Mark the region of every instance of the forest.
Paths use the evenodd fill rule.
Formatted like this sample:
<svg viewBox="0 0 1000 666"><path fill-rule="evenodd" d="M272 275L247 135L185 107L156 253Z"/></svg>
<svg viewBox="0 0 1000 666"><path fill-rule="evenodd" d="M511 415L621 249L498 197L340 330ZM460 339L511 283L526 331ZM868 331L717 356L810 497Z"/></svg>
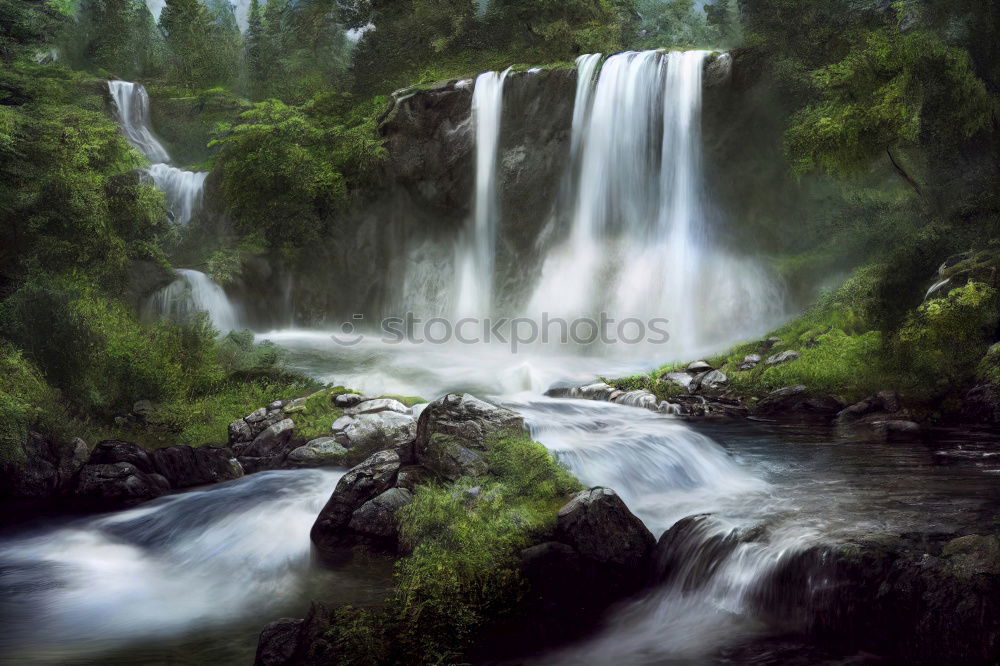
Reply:
<svg viewBox="0 0 1000 666"><path fill-rule="evenodd" d="M496 664L813 663L991 663L1000 657L1000 536L996 524L1000 396L1000 4L963 0L0 0L0 365L9 379L0 386L0 615L11 630L0 642L2 663ZM571 331L606 314L646 329L663 320L671 340L661 346L618 341L551 345L536 339L555 316ZM405 344L377 340L378 322L408 316ZM465 343L458 321L485 322L486 342ZM488 342L501 320L524 349Z"/></svg>

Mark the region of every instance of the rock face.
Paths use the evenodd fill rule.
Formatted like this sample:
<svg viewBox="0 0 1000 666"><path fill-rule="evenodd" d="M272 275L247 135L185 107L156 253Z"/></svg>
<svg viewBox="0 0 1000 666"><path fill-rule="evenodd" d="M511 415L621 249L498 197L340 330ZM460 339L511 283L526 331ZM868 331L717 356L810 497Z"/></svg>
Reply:
<svg viewBox="0 0 1000 666"><path fill-rule="evenodd" d="M414 450L418 462L445 479L453 481L462 476L474 476L486 472L486 462L484 458L489 437L507 432L524 432L525 426L523 418L513 411L492 405L467 394L450 394L426 406L421 414L418 424Z"/></svg>
<svg viewBox="0 0 1000 666"><path fill-rule="evenodd" d="M6 464L0 470L0 494L22 498L44 498L68 492L72 490L77 474L87 461L90 454L88 446L79 438L66 443L35 433L30 433L23 447L24 457L23 461Z"/></svg>
<svg viewBox="0 0 1000 666"><path fill-rule="evenodd" d="M151 451L150 456L154 470L163 477L175 488L184 488L227 481L242 477L245 472L231 449L222 447L206 447L175 446Z"/></svg>
<svg viewBox="0 0 1000 666"><path fill-rule="evenodd" d="M963 418L973 422L992 424L1000 423L1000 385L989 383L977 385L967 392L962 402L961 413Z"/></svg>
<svg viewBox="0 0 1000 666"><path fill-rule="evenodd" d="M807 387L803 384L779 389L765 396L753 410L754 415L771 417L780 416L789 416L803 418L817 418L828 419L841 410L844 406L837 398L830 396L810 396Z"/></svg>
<svg viewBox="0 0 1000 666"><path fill-rule="evenodd" d="M254 662L255 666L279 666L290 662L298 645L299 633L301 628L305 621L301 619L283 618L266 625L260 635Z"/></svg>
<svg viewBox="0 0 1000 666"><path fill-rule="evenodd" d="M369 501L384 493L395 484L397 474L401 466L399 455L394 451L383 451L375 454L342 477L332 495L320 513L312 528L310 535L312 540L320 549L328 550L353 543L349 527L353 514Z"/></svg>
<svg viewBox="0 0 1000 666"><path fill-rule="evenodd" d="M267 416L250 424L252 430L258 425L273 421L270 425L261 428L251 443L240 443L232 446L237 455L237 459L246 471L250 473L282 467L289 453L296 447L293 441L295 425L293 420L285 418L275 420L279 414L283 417L284 413L279 408L270 411L271 416ZM256 412L250 416L255 417Z"/></svg>
<svg viewBox="0 0 1000 666"><path fill-rule="evenodd" d="M267 625L260 635L254 666L321 666L338 663L336 647L324 639L323 635L334 620L333 610L321 603L313 602L305 619L282 619Z"/></svg>
<svg viewBox="0 0 1000 666"><path fill-rule="evenodd" d="M398 540L398 521L396 515L401 508L412 502L413 498L412 493L407 488L391 488L365 503L352 514L348 528L358 534L374 539L383 540L389 544L395 545Z"/></svg>
<svg viewBox="0 0 1000 666"><path fill-rule="evenodd" d="M818 547L787 557L763 584L757 603L779 615L812 618L807 629L815 635L849 649L867 650L900 659L905 663L990 663L1000 652L1000 537L971 535L956 538L920 535L871 537L835 547Z"/></svg>

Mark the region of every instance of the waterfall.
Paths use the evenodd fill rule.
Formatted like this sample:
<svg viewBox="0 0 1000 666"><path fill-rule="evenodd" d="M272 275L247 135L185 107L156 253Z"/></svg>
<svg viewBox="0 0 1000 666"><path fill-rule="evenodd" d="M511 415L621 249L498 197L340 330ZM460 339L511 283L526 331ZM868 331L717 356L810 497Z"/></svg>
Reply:
<svg viewBox="0 0 1000 666"><path fill-rule="evenodd" d="M563 242L550 251L528 308L532 315L593 316L605 311L620 320L628 317L669 319L673 351L681 354L697 345L729 340L772 322L781 313L781 292L754 262L732 257L712 242L710 215L704 201L701 161L701 106L702 72L708 52L626 52L607 59L595 84L593 78L601 56L585 56L578 59L578 83L571 150L580 174L575 179L570 226Z"/></svg>
<svg viewBox="0 0 1000 666"><path fill-rule="evenodd" d="M191 172L169 165L170 155L151 130L149 96L144 86L132 82L108 80L108 88L118 113L119 122L126 139L146 156L153 163L147 170L155 185L165 195L171 216L175 224L186 225L200 208L207 172Z"/></svg>
<svg viewBox="0 0 1000 666"><path fill-rule="evenodd" d="M458 259L457 312L459 316L488 316L492 311L493 282L496 238L499 213L497 199L497 166L504 85L510 70L501 73L493 72L482 73L476 80L472 102L472 115L476 140L476 175L473 225L471 231L460 247Z"/></svg>
<svg viewBox="0 0 1000 666"><path fill-rule="evenodd" d="M223 333L241 329L238 307L230 301L222 288L203 273L192 269L177 269L178 279L152 296L147 304L147 314L154 318L168 318L181 322L199 310L207 312L214 327Z"/></svg>

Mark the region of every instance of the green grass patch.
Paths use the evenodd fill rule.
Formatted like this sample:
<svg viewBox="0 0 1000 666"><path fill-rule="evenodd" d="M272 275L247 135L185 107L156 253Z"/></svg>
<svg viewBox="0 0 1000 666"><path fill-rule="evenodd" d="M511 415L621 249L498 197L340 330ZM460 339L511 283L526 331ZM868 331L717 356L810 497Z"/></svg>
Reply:
<svg viewBox="0 0 1000 666"><path fill-rule="evenodd" d="M518 568L519 550L545 539L554 526L558 510L581 485L543 446L519 432L490 440L488 454L489 474L475 478L464 478L453 484L429 484L418 487L413 502L400 511L401 542L412 552L397 563L395 587L380 614L342 608L336 624L325 638L339 646L340 663L456 663L481 629L498 617L515 609L523 590Z"/></svg>

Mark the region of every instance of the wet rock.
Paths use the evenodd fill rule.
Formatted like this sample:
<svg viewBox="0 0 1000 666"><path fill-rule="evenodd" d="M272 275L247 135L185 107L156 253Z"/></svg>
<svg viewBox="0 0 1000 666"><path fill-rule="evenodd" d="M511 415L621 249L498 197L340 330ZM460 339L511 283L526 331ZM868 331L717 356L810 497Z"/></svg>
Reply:
<svg viewBox="0 0 1000 666"><path fill-rule="evenodd" d="M339 443L332 437L325 437L312 440L303 446L295 449L288 455L288 462L293 465L301 467L313 467L336 466L344 465L348 455L348 450Z"/></svg>
<svg viewBox="0 0 1000 666"><path fill-rule="evenodd" d="M345 393L337 395L333 399L334 403L336 406L344 409L352 407L366 400L365 396L353 393Z"/></svg>
<svg viewBox="0 0 1000 666"><path fill-rule="evenodd" d="M747 529L728 528L720 524L709 513L685 517L676 523L659 538L653 555L652 576L656 584L669 583L684 591L691 591L706 584L731 553L741 544L757 540L762 536L763 529L759 527Z"/></svg>
<svg viewBox="0 0 1000 666"><path fill-rule="evenodd" d="M608 401L617 394L623 393L604 382L599 382L593 384L577 387L561 387L549 389L546 393L547 397L566 398L571 398L602 401Z"/></svg>
<svg viewBox="0 0 1000 666"><path fill-rule="evenodd" d="M144 449L133 443L119 440L104 440L96 445L87 461L87 465L113 465L119 463L129 463L141 472L148 473L156 472L148 454Z"/></svg>
<svg viewBox="0 0 1000 666"><path fill-rule="evenodd" d="M410 416L392 411L384 411L376 413L367 413L356 416L346 416L339 419L332 426L334 439L350 452L350 458L355 462L376 452L388 449L407 449L416 436L417 428L416 421ZM399 452L404 458L408 455L401 450Z"/></svg>
<svg viewBox="0 0 1000 666"><path fill-rule="evenodd" d="M399 401L392 399L383 399L364 400L353 407L344 410L345 415L352 416L364 414L374 414L389 411L401 414L409 414L409 409Z"/></svg>
<svg viewBox="0 0 1000 666"><path fill-rule="evenodd" d="M580 556L601 565L603 574L611 586L623 589L631 589L640 583L646 572L650 557L655 546L655 539L642 522L632 513L621 499L613 490L606 488L596 488L579 492L558 513L555 539L572 547Z"/></svg>
<svg viewBox="0 0 1000 666"><path fill-rule="evenodd" d="M904 420L889 420L885 421L878 421L873 424L876 429L884 433L888 439L910 439L919 438L921 434L921 427L916 422Z"/></svg>
<svg viewBox="0 0 1000 666"><path fill-rule="evenodd" d="M248 457L268 457L284 455L294 434L295 424L291 419L283 419L260 432L249 446L241 451L242 455Z"/></svg>
<svg viewBox="0 0 1000 666"><path fill-rule="evenodd" d="M977 423L995 424L1000 423L1000 385L992 383L985 383L974 387L965 394L961 407L961 415L963 419Z"/></svg>
<svg viewBox="0 0 1000 666"><path fill-rule="evenodd" d="M401 466L398 454L393 451L384 451L375 454L365 461L351 470L341 478L329 500L320 513L311 530L311 540L322 549L330 549L343 545L349 534L346 529L354 512L367 502L392 487Z"/></svg>
<svg viewBox="0 0 1000 666"><path fill-rule="evenodd" d="M686 372L690 374L699 374L711 371L715 369L705 361L696 361L689 364L686 368Z"/></svg>
<svg viewBox="0 0 1000 666"><path fill-rule="evenodd" d="M85 442L78 438L68 442L61 442L53 438L30 432L22 448L24 455L23 459L0 465L0 494L12 497L25 498L44 498L69 492L74 488L76 474L87 463L90 453L89 448Z"/></svg>
<svg viewBox="0 0 1000 666"><path fill-rule="evenodd" d="M159 474L144 472L129 462L120 462L111 464L87 464L81 469L75 495L84 503L102 509L112 509L130 506L161 496L169 492L170 488L167 480Z"/></svg>
<svg viewBox="0 0 1000 666"><path fill-rule="evenodd" d="M745 356L743 360L738 367L740 371L748 371L753 369L760 364L762 357L758 354L750 354Z"/></svg>
<svg viewBox="0 0 1000 666"><path fill-rule="evenodd" d="M467 394L450 394L426 406L421 414L418 424L414 451L418 462L445 479L455 480L462 476L475 476L485 473L487 466L484 456L490 437L502 435L509 432L525 432L526 428L523 418L513 411L492 405Z"/></svg>
<svg viewBox="0 0 1000 666"><path fill-rule="evenodd" d="M619 391L617 395L612 395L609 401L622 405L647 409L655 410L658 403L656 396L651 392L644 389L632 391L624 392Z"/></svg>
<svg viewBox="0 0 1000 666"><path fill-rule="evenodd" d="M234 452L230 448L212 447L173 446L152 451L150 455L155 471L166 479L173 488L184 488L228 481L244 476L244 470L234 457Z"/></svg>
<svg viewBox="0 0 1000 666"><path fill-rule="evenodd" d="M305 621L301 619L283 618L266 625L260 635L254 663L257 666L282 666L290 663L297 648L301 629Z"/></svg>
<svg viewBox="0 0 1000 666"><path fill-rule="evenodd" d="M728 376L719 370L713 370L699 375L692 381L690 391L695 392L701 391L712 392L717 391L725 386L729 381Z"/></svg>
<svg viewBox="0 0 1000 666"><path fill-rule="evenodd" d="M685 372L673 372L663 375L661 379L681 387L688 391L693 380L693 376Z"/></svg>
<svg viewBox="0 0 1000 666"><path fill-rule="evenodd" d="M766 365L777 365L796 360L802 356L798 352L791 350L787 350L785 351L771 356L766 359Z"/></svg>
<svg viewBox="0 0 1000 666"><path fill-rule="evenodd" d="M872 651L909 663L989 663L1000 651L1000 537L993 535L952 536L911 534L903 535L873 535L836 546L820 546L787 555L759 586L757 605L780 617L810 618L809 632L825 641L835 642L847 649Z"/></svg>
<svg viewBox="0 0 1000 666"><path fill-rule="evenodd" d="M389 489L365 503L359 508L354 511L348 524L348 528L362 537L383 541L394 548L398 540L398 524L397 513L400 509L413 501L413 496L408 489L395 487Z"/></svg>

